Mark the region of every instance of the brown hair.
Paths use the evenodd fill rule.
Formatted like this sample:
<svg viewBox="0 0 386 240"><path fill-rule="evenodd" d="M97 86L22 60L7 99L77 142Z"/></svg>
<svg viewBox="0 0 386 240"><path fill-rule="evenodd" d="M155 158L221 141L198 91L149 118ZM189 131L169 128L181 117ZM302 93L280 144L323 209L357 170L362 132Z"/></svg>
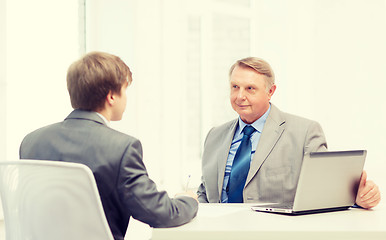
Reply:
<svg viewBox="0 0 386 240"><path fill-rule="evenodd" d="M275 80L274 73L270 65L264 60L260 58L254 57L249 57L236 61L231 67L229 73L230 77L235 67L237 66L250 68L261 74L265 75L266 87L267 90L271 88L271 86L275 84Z"/></svg>
<svg viewBox="0 0 386 240"><path fill-rule="evenodd" d="M102 52L92 52L87 54L80 59L71 64L67 73L67 85L73 109L79 109L92 111L96 111L104 108L105 100L106 97L110 91L119 94L122 86L127 80L130 84L132 80L132 75L128 66L118 57L114 55Z"/></svg>

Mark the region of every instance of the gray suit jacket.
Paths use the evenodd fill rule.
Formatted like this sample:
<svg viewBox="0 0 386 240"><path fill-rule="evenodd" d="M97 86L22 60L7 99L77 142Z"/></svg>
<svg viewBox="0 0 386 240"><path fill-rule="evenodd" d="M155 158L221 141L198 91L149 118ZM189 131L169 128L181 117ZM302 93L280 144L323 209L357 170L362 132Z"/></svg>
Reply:
<svg viewBox="0 0 386 240"><path fill-rule="evenodd" d="M94 112L75 110L64 121L36 130L25 137L20 148L20 159L34 159L63 161L81 163L87 165L94 173L106 216L115 239L123 239L131 216L154 227L169 227L181 225L189 221L196 215L198 208L197 202L193 198L183 197L170 199L166 192L158 192L156 186L149 176L142 160L142 149L140 141L132 137L107 127L102 119Z"/></svg>
<svg viewBox="0 0 386 240"><path fill-rule="evenodd" d="M320 125L316 122L303 118L282 112L271 103L271 109L262 132L256 151L251 163L243 193L244 202L289 202L293 200L300 171L302 161L305 154L314 151L322 151L327 150L327 146L324 134ZM204 146L204 151L202 159L202 182L198 189L199 201L204 202L216 203L221 202L221 195L226 163L232 140L238 123L238 118L219 126L211 129L208 134Z"/></svg>

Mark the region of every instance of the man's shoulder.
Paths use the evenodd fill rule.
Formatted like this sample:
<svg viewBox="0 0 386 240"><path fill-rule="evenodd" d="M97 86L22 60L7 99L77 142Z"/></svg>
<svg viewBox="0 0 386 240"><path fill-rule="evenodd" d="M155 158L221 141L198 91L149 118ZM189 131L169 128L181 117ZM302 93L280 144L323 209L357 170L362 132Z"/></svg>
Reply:
<svg viewBox="0 0 386 240"><path fill-rule="evenodd" d="M56 123L55 123L44 126L34 130L30 132L26 135L26 137L35 136L45 134L52 132L53 132L57 129L60 128L60 122Z"/></svg>
<svg viewBox="0 0 386 240"><path fill-rule="evenodd" d="M110 127L106 127L106 126L102 129L104 130L99 133L103 134L110 135L110 136L119 140L126 140L131 142L134 141L138 141L140 140L135 137L125 133L112 128Z"/></svg>
<svg viewBox="0 0 386 240"><path fill-rule="evenodd" d="M138 139L132 136L107 126L101 123L90 121L78 119L71 123L66 120L41 127L27 134L24 139L33 138L46 138L55 137L59 135L63 136L68 134L69 138L74 137L81 137L78 135L85 135L82 137L87 138L102 139L109 139L109 141L130 142L139 141Z"/></svg>
<svg viewBox="0 0 386 240"><path fill-rule="evenodd" d="M315 133L319 133L323 134L323 131L321 126L319 122L316 121L309 118L290 113L279 111L276 115L276 116L272 118L268 118L267 121L272 121L270 124L273 122L280 128L285 128L286 135L303 136L310 133L310 132ZM273 128L268 128L271 129Z"/></svg>
<svg viewBox="0 0 386 240"><path fill-rule="evenodd" d="M210 132L221 132L233 130L236 126L238 122L238 119L234 119L232 120L227 122L216 126L211 129Z"/></svg>
<svg viewBox="0 0 386 240"><path fill-rule="evenodd" d="M276 121L281 122L279 121L285 122L288 124L294 123L298 125L301 124L309 124L316 123L316 121L306 117L291 113L285 112L280 110L275 106L273 106L271 113L273 113L268 117L272 119L272 117Z"/></svg>
<svg viewBox="0 0 386 240"><path fill-rule="evenodd" d="M238 119L235 119L214 127L208 132L206 139L206 143L216 144L223 141L225 139L232 138L236 127L237 125Z"/></svg>
<svg viewBox="0 0 386 240"><path fill-rule="evenodd" d="M283 111L283 115L284 115L286 120L288 121L295 122L309 123L316 122L316 121L306 117L290 113L284 113Z"/></svg>

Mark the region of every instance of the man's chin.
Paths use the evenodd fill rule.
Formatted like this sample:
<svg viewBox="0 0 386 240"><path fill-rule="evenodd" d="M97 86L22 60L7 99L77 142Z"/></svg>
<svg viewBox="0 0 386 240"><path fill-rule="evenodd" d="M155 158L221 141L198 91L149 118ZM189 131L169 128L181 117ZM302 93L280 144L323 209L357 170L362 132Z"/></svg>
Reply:
<svg viewBox="0 0 386 240"><path fill-rule="evenodd" d="M247 118L251 116L251 111L250 113L249 109L244 108L243 110L243 108L239 108L237 112L240 116Z"/></svg>
<svg viewBox="0 0 386 240"><path fill-rule="evenodd" d="M244 115L246 114L242 115L244 114L239 114L239 115L241 119L242 120L246 123L248 123L249 124L252 118L250 115Z"/></svg>

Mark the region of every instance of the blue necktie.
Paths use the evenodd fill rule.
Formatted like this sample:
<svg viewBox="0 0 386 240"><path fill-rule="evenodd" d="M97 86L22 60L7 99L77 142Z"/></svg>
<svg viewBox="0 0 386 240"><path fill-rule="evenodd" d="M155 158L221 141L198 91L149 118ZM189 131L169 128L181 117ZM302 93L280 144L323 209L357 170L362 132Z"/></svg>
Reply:
<svg viewBox="0 0 386 240"><path fill-rule="evenodd" d="M238 148L234 158L230 175L227 192L228 196L228 203L243 203L243 191L247 176L249 171L251 156L251 150L252 150L250 138L252 134L255 130L252 126L248 125L243 129L244 134L241 142L239 148Z"/></svg>

